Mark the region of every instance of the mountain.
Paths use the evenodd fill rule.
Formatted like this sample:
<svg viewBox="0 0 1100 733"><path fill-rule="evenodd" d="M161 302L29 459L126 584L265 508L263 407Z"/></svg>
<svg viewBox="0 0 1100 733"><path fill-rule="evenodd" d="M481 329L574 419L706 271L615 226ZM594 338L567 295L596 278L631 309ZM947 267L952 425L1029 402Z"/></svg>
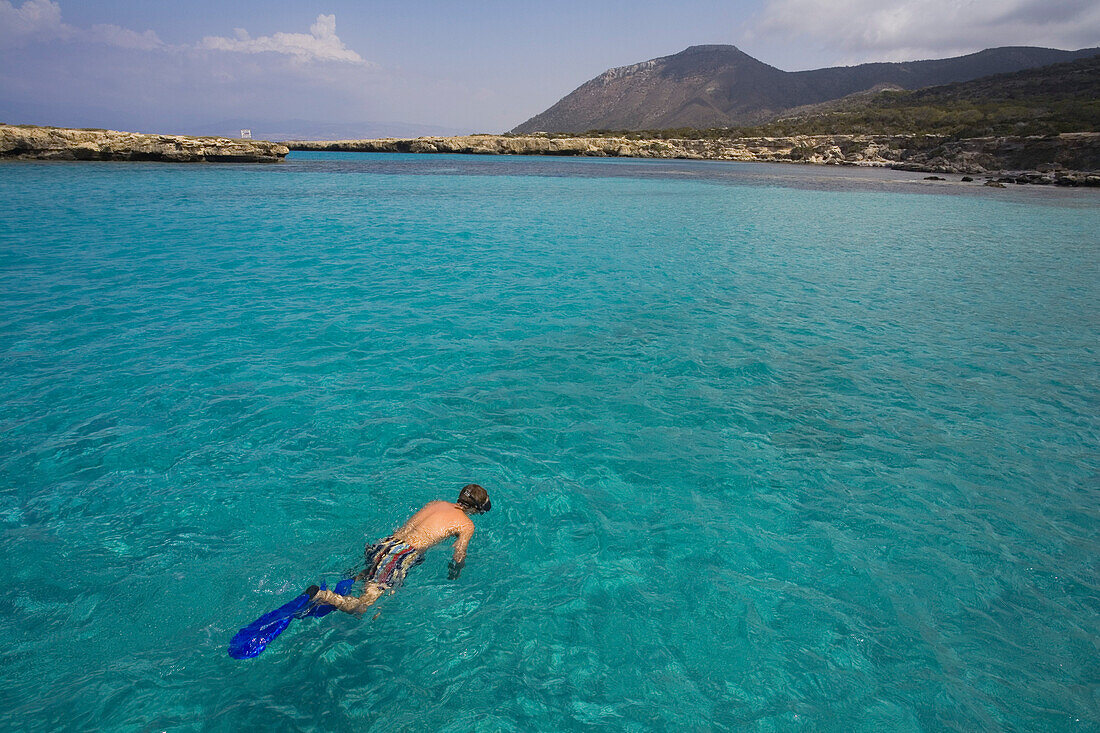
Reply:
<svg viewBox="0 0 1100 733"><path fill-rule="evenodd" d="M788 73L760 61L729 45L692 46L677 54L609 70L579 87L547 110L512 129L512 133L547 132L578 132L600 129L624 130L727 127L757 124L774 118L791 108L822 103L885 85L905 89L916 89L1075 60L1100 53L1100 48L1071 51L1032 47L1002 47L953 58L894 63L875 63Z"/></svg>

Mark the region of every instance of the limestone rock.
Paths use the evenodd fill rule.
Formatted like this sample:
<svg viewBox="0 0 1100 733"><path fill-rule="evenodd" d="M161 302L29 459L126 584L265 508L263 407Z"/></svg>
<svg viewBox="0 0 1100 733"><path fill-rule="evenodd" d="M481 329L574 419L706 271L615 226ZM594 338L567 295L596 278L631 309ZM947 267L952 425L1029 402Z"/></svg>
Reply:
<svg viewBox="0 0 1100 733"><path fill-rule="evenodd" d="M285 145L260 140L144 134L118 131L43 127L19 125L0 125L0 159L75 160L106 161L110 160L180 162L279 162L288 154L289 150Z"/></svg>
<svg viewBox="0 0 1100 733"><path fill-rule="evenodd" d="M954 140L932 135L834 135L744 138L676 139L640 139L620 137L573 137L489 135L395 139L288 142L291 149L372 152L419 152L695 159L768 162L796 162L835 165L876 166L931 173L976 174L1013 172L1013 180L1020 178L1029 183L1053 183L1057 185L1096 185L1100 168L1100 133L1076 133L1045 137L981 138Z"/></svg>

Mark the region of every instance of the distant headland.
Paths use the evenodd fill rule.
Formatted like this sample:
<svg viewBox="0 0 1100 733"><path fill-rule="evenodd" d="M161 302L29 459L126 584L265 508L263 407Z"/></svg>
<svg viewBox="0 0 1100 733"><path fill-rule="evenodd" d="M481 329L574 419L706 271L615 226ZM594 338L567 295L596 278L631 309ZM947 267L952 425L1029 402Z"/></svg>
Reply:
<svg viewBox="0 0 1100 733"><path fill-rule="evenodd" d="M226 162L279 162L290 152L285 145L261 140L147 134L97 129L76 129L22 125L0 125L0 159L91 161Z"/></svg>
<svg viewBox="0 0 1100 733"><path fill-rule="evenodd" d="M961 140L935 135L804 135L769 137L717 137L698 139L631 138L619 136L487 135L331 141L286 141L291 150L390 153L435 153L620 157L802 163L883 167L924 172L984 175L995 181L1003 178L1010 182L1100 187L1100 133L1068 133L1045 136L971 138Z"/></svg>

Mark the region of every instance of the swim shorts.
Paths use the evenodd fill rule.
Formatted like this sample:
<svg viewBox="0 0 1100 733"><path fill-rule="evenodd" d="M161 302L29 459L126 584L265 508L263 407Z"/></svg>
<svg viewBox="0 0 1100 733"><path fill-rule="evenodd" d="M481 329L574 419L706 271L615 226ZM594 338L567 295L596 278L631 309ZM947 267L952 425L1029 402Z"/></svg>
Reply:
<svg viewBox="0 0 1100 733"><path fill-rule="evenodd" d="M423 555L420 551L408 544L392 537L388 537L367 547L365 552L366 560L366 568L358 577L363 580L388 588L398 587L402 584L409 569L423 562Z"/></svg>

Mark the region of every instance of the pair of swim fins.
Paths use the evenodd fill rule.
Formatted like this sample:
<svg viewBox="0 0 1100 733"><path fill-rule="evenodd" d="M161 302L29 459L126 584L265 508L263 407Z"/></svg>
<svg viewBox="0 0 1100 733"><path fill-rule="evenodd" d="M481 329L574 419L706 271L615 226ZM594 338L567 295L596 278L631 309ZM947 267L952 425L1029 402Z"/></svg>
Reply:
<svg viewBox="0 0 1100 733"><path fill-rule="evenodd" d="M235 659L249 659L257 656L265 650L268 644L286 629L294 618L322 617L335 610L334 606L326 604L313 604L309 592L304 592L286 604L260 617L237 632L230 642L228 649L229 656ZM343 595L347 593L355 582L355 578L348 578L337 582L333 589L335 593ZM319 589L327 589L323 581Z"/></svg>

